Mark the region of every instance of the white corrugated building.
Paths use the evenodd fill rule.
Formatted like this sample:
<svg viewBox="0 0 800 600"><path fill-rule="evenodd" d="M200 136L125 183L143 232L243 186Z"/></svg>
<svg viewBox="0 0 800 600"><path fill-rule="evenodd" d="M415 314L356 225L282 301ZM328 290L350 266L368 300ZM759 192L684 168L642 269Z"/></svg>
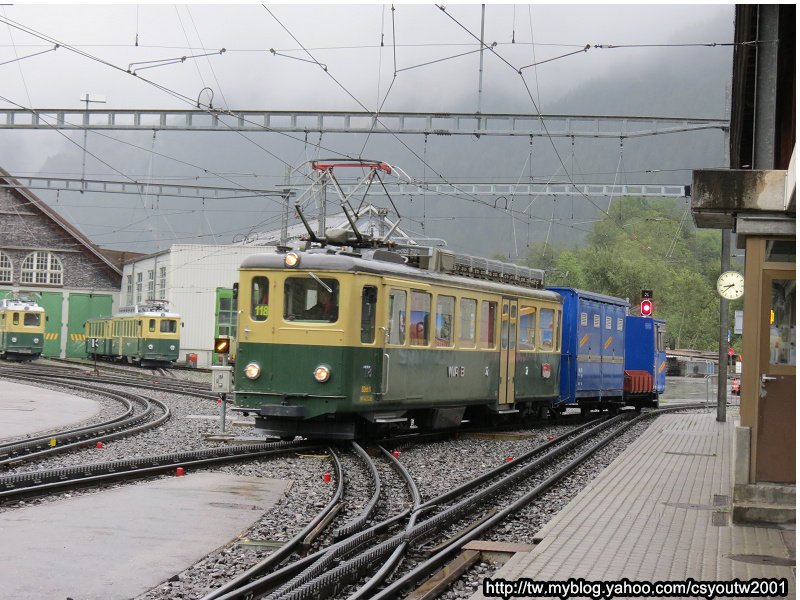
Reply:
<svg viewBox="0 0 800 600"><path fill-rule="evenodd" d="M120 301L121 305L134 305L150 298L168 300L170 310L180 314L184 325L181 334L181 349L179 361L185 361L187 353L197 354L197 367L208 367L211 363L211 352L215 335L215 317L217 288L230 288L238 279L238 268L244 258L254 254L274 252L276 247L253 246L206 245L176 244L168 250L146 256L124 264Z"/></svg>

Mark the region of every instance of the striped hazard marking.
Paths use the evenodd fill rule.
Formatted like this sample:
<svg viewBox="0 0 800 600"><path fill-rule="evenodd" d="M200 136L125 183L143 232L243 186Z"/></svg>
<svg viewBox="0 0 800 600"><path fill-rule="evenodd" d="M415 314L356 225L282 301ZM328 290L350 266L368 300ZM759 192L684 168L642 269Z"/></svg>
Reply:
<svg viewBox="0 0 800 600"><path fill-rule="evenodd" d="M85 334L70 334L70 339L75 342L80 342L85 341L86 337Z"/></svg>
<svg viewBox="0 0 800 600"><path fill-rule="evenodd" d="M58 333L45 333L45 339L48 340L56 340L60 337Z"/></svg>

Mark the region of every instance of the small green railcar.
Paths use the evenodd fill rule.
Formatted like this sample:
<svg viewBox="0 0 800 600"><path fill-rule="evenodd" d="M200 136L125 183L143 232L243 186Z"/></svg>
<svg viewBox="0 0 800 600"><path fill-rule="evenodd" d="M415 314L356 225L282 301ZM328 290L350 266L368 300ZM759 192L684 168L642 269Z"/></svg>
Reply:
<svg viewBox="0 0 800 600"><path fill-rule="evenodd" d="M114 316L96 318L88 320L85 326L86 342L86 353L88 357L119 361L145 366L170 366L177 360L180 347L180 334L181 324L180 315L168 311L166 302L153 301L148 303L123 308Z"/></svg>
<svg viewBox="0 0 800 600"><path fill-rule="evenodd" d="M239 283L238 357L235 372L235 409L256 416L256 428L269 436L350 439L384 429L402 429L414 424L423 430L456 427L464 420L481 423L490 420L535 418L553 409L559 394L562 297L543 288L541 271L433 250L430 256L412 259L384 250L368 250L357 253L323 248L249 256L241 265Z"/></svg>
<svg viewBox="0 0 800 600"><path fill-rule="evenodd" d="M9 298L0 300L0 357L10 360L31 361L39 357L44 349L46 311L33 300Z"/></svg>

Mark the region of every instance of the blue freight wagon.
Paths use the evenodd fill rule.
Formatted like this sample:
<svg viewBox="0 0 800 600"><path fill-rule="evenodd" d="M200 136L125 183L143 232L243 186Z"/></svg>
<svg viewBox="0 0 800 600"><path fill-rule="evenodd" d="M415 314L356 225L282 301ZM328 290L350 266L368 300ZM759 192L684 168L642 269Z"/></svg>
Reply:
<svg viewBox="0 0 800 600"><path fill-rule="evenodd" d="M624 405L625 319L630 305L627 300L572 288L558 287L547 287L552 291L559 293L563 299L562 352L560 382L560 403L565 406L578 406L584 414L593 409L608 409L614 411Z"/></svg>
<svg viewBox="0 0 800 600"><path fill-rule="evenodd" d="M666 325L665 321L649 317L627 316L625 327L625 362L627 403L639 409L643 406L658 407L660 394L664 394L666 387Z"/></svg>

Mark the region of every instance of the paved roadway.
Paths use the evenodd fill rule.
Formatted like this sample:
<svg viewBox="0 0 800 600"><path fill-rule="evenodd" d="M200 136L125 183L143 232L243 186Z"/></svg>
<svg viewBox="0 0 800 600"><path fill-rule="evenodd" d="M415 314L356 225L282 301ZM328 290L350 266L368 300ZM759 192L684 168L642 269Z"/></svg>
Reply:
<svg viewBox="0 0 800 600"><path fill-rule="evenodd" d="M6 380L0 380L0 440L14 438L69 425L83 421L97 414L102 407L96 401L42 388L13 383Z"/></svg>

